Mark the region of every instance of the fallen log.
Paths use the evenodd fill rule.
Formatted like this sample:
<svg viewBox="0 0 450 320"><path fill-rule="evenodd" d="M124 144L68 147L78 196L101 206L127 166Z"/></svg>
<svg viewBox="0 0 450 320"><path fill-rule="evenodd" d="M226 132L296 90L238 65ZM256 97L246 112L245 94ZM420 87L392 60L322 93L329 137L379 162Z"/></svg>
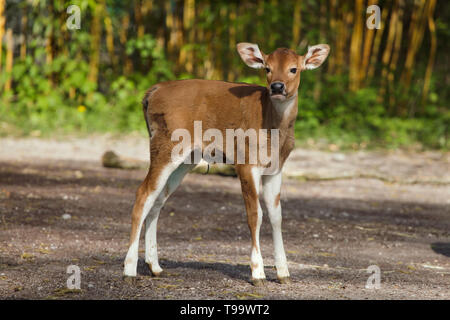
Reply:
<svg viewBox="0 0 450 320"><path fill-rule="evenodd" d="M102 165L105 167L110 168L129 169L127 170L140 169L144 169L148 167L148 163L138 160L117 155L116 153L110 150L104 153L102 157Z"/></svg>
<svg viewBox="0 0 450 320"><path fill-rule="evenodd" d="M209 164L209 168L208 169L208 164L207 162L202 160L195 168L190 171L194 173L205 174L215 174L225 176L237 176L235 169L233 165L225 164Z"/></svg>
<svg viewBox="0 0 450 320"><path fill-rule="evenodd" d="M141 169L148 169L148 162L130 158L121 156L117 154L113 151L109 150L104 153L102 157L102 166L109 168L114 168L130 170ZM237 176L233 165L225 164L210 164L208 169L208 163L202 160L195 168L191 170L192 173L205 174L214 174L226 176Z"/></svg>

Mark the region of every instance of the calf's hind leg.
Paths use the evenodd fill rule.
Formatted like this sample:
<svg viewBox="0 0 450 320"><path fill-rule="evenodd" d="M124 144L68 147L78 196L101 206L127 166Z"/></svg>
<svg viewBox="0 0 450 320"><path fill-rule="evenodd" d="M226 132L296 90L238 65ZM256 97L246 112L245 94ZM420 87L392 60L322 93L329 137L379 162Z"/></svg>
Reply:
<svg viewBox="0 0 450 320"><path fill-rule="evenodd" d="M159 276L163 271L158 262L157 243L157 223L160 211L167 199L178 187L184 177L195 165L189 164L181 164L170 176L165 185L162 192L159 195L148 215L146 219L145 244L145 261L148 265L153 275Z"/></svg>
<svg viewBox="0 0 450 320"><path fill-rule="evenodd" d="M153 157L151 163L148 173L144 181L140 186L136 195L136 201L133 208L132 217L132 224L129 248L124 263L124 277L135 277L137 273L138 251L140 233L144 221L149 213L152 209L159 196L163 190L170 176L178 167L183 161L171 162L170 153L168 159L163 159L159 156ZM166 166L160 166L163 162Z"/></svg>

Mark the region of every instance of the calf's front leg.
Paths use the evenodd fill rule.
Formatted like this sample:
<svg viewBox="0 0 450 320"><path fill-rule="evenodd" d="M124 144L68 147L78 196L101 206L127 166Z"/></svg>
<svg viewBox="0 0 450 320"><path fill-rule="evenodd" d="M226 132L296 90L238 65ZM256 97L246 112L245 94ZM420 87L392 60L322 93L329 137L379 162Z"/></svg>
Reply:
<svg viewBox="0 0 450 320"><path fill-rule="evenodd" d="M259 189L261 178L260 172L256 167L246 166L237 166L236 169L240 179L242 192L246 208L248 225L251 233L252 244L251 257L251 261L252 283L257 286L263 284L265 279L264 266L260 248L259 238L260 228L262 221L262 210L260 206L258 194L259 194Z"/></svg>
<svg viewBox="0 0 450 320"><path fill-rule="evenodd" d="M281 225L282 220L282 216L280 198L281 182L282 178L281 172L275 175L268 175L262 176L263 194L264 201L267 208L270 221L272 226L272 230L274 249L274 255L278 278L281 283L289 283L289 274L285 252L283 244Z"/></svg>

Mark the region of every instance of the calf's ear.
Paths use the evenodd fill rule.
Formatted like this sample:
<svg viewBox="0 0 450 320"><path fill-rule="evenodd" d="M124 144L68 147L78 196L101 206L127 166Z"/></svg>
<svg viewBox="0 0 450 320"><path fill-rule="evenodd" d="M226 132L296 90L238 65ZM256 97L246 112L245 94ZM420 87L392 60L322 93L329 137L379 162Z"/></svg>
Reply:
<svg viewBox="0 0 450 320"><path fill-rule="evenodd" d="M330 49L329 45L325 44L317 44L319 45L310 46L308 47L308 51L303 57L303 70L310 70L314 69L318 67L324 62L327 57L329 53Z"/></svg>
<svg viewBox="0 0 450 320"><path fill-rule="evenodd" d="M263 68L265 64L265 54L261 52L257 44L247 43L238 43L237 46L237 50L240 55L242 59L249 67L258 69L259 68Z"/></svg>

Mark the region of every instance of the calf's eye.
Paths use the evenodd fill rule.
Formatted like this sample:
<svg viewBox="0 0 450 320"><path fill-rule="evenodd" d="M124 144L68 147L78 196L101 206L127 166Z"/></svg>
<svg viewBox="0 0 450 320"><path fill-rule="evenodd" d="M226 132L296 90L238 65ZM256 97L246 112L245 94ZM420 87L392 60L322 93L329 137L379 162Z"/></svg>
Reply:
<svg viewBox="0 0 450 320"><path fill-rule="evenodd" d="M295 74L297 72L297 68L291 68L290 71L291 73Z"/></svg>
<svg viewBox="0 0 450 320"><path fill-rule="evenodd" d="M270 73L271 72L270 68L268 68L266 67L265 69L267 73Z"/></svg>

